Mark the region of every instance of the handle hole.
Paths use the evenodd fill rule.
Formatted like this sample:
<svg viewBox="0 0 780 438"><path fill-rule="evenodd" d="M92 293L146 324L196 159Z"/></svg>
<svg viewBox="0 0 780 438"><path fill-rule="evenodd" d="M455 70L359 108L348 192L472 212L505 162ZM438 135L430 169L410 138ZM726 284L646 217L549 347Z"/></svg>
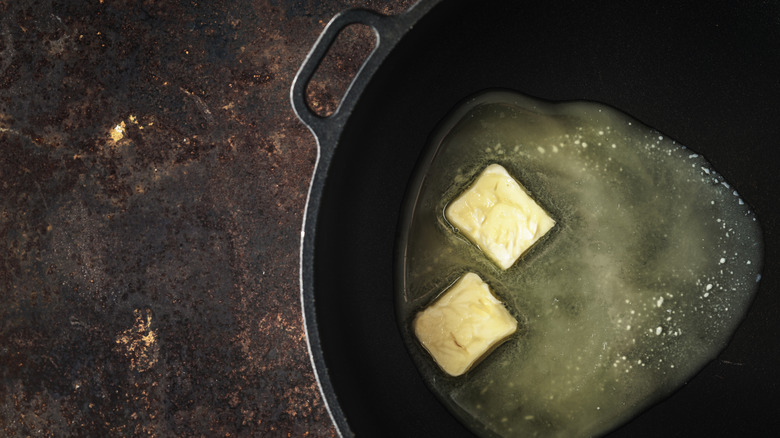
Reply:
<svg viewBox="0 0 780 438"><path fill-rule="evenodd" d="M311 111L322 117L328 117L334 113L353 79L362 65L375 47L377 43L375 32L370 26L362 24L350 24L341 30L328 50L306 86L306 102Z"/></svg>

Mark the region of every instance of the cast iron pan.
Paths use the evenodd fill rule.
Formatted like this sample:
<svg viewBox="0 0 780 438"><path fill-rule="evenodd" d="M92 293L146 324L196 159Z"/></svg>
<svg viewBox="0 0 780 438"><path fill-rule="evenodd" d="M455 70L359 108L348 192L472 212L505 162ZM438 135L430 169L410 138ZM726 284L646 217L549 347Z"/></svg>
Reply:
<svg viewBox="0 0 780 438"><path fill-rule="evenodd" d="M661 436L768 436L780 428L780 328L778 288L778 182L780 130L780 5L767 2L658 2L480 1L425 1L400 17L383 17L364 11L348 11L336 17L321 36L292 86L292 106L318 139L320 154L312 182L305 220L301 267L302 299L311 356L326 401L339 431L346 436L470 436L469 432L446 411L424 384L403 345L394 312L394 254L398 219L407 184L426 141L439 122L460 100L487 88L506 88L546 100L592 100L614 106L705 156L753 208L762 224L765 242L765 265L759 292L745 320L723 353L680 390L608 436L624 437ZM372 26L378 35L378 45L331 118L318 118L306 106L302 90L339 29L354 21Z"/></svg>

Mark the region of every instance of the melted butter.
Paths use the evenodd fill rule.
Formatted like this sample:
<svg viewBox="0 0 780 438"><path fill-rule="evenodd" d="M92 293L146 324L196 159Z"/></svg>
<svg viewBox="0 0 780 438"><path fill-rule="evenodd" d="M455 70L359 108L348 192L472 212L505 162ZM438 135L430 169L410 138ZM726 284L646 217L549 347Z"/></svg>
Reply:
<svg viewBox="0 0 780 438"><path fill-rule="evenodd" d="M409 193L406 223L402 226L397 301L399 319L411 353L433 392L474 431L486 436L588 436L605 433L671 393L717 355L741 321L756 290L763 254L760 229L756 218L736 192L703 157L610 107L584 102L550 104L510 92L492 92L478 96L455 110L431 142L428 155ZM410 334L412 317L465 271L478 272L520 324L517 333L466 374L456 378L445 376ZM497 267L477 247L456 232L443 215L447 205L491 163L502 164L558 223L555 228L505 272Z"/></svg>

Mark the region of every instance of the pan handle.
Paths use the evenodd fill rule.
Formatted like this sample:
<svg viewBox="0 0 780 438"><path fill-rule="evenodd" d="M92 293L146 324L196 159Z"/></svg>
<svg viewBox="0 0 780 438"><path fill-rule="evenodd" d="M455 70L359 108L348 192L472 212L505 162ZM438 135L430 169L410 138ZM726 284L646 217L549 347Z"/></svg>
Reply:
<svg viewBox="0 0 780 438"><path fill-rule="evenodd" d="M337 14L328 24L305 59L293 82L291 90L291 102L296 114L309 128L317 138L321 147L332 142L340 130L347 116L351 111L357 98L368 80L377 68L385 51L385 46L394 45L395 41L400 35L393 17L381 15L365 9L350 9ZM376 45L356 74L333 114L325 117L315 114L306 103L306 87L318 67L341 30L352 24L362 24L371 27L377 39Z"/></svg>
<svg viewBox="0 0 780 438"><path fill-rule="evenodd" d="M291 103L296 114L308 127L316 137L320 147L320 153L329 152L329 148L335 147L336 140L361 93L383 60L405 33L423 15L441 0L422 0L404 13L397 16L387 16L365 9L350 9L337 14L327 25L302 64L293 81L290 93ZM314 113L306 103L306 87L321 62L341 30L352 24L363 24L372 28L376 37L376 45L356 74L333 114L323 117Z"/></svg>

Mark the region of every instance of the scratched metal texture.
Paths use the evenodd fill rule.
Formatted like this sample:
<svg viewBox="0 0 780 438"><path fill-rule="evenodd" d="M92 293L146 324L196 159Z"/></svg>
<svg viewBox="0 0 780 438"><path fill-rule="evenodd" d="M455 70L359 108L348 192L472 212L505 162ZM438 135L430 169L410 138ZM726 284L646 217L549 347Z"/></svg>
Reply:
<svg viewBox="0 0 780 438"><path fill-rule="evenodd" d="M402 13L413 0L318 1L0 0L0 436L333 436L335 432L320 397L307 354L299 301L298 268L300 229L308 183L316 155L314 138L294 116L287 95L294 73L329 18L344 7L363 6L385 13ZM335 100L361 62L356 53L366 50L366 32L355 31L337 46L309 93L312 106L326 112L334 108Z"/></svg>

